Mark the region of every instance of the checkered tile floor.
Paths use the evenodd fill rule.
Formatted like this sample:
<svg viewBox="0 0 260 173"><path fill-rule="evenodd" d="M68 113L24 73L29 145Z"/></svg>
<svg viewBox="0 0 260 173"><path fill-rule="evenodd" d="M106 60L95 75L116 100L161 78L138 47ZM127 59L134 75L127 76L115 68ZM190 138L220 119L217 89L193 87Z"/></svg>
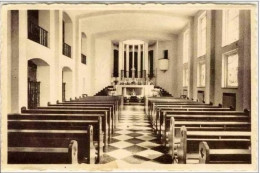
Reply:
<svg viewBox="0 0 260 173"><path fill-rule="evenodd" d="M125 105L120 118L119 123L107 150L104 154L104 156L102 160L102 164L105 164L113 162L132 164L156 163L159 164L171 164L172 162L171 156L168 154L167 148L163 147L158 143L150 125L147 117L144 112L144 106L136 105Z"/></svg>

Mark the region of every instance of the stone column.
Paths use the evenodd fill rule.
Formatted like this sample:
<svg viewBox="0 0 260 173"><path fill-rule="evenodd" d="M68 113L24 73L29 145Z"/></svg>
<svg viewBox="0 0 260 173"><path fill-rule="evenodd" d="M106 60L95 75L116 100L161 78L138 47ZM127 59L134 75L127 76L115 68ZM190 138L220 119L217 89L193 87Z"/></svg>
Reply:
<svg viewBox="0 0 260 173"><path fill-rule="evenodd" d="M144 43L144 68L146 71L146 76L145 76L147 80L148 76L148 43Z"/></svg>
<svg viewBox="0 0 260 173"><path fill-rule="evenodd" d="M124 70L128 71L126 73L126 78L130 77L129 76L129 68L130 70L129 65L129 45L126 44L126 69Z"/></svg>
<svg viewBox="0 0 260 173"><path fill-rule="evenodd" d="M135 78L135 73L134 60L135 59L134 55L135 45L132 45L132 70L131 68L132 72L132 78Z"/></svg>
<svg viewBox="0 0 260 173"><path fill-rule="evenodd" d="M139 71L138 77L141 78L141 46L139 43L138 48L138 53L137 58L138 66L138 70L137 73Z"/></svg>
<svg viewBox="0 0 260 173"><path fill-rule="evenodd" d="M119 72L119 78L122 79L121 77L123 77L123 74L121 73L123 68L123 64L124 54L124 44L121 42L119 42L119 57L118 61L120 62L118 62L119 66L118 64Z"/></svg>

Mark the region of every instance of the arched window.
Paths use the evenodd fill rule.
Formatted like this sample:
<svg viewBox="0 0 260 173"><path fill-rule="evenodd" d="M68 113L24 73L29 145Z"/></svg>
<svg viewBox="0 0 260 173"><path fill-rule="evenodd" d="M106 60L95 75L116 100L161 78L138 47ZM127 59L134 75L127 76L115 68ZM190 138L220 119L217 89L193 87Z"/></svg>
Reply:
<svg viewBox="0 0 260 173"><path fill-rule="evenodd" d="M70 100L71 97L72 99L72 70L68 67L63 67L62 70L62 101L69 100Z"/></svg>

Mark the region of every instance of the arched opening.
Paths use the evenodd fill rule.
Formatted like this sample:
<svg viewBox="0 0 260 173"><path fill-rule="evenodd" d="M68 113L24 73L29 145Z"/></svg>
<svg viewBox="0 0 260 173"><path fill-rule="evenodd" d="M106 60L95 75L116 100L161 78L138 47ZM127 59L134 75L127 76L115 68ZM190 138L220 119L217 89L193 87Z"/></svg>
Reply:
<svg viewBox="0 0 260 173"><path fill-rule="evenodd" d="M49 64L44 61L43 60L38 58L36 58L28 60L28 108L35 108L39 106L46 106L48 101L49 101L50 95L50 69Z"/></svg>
<svg viewBox="0 0 260 173"><path fill-rule="evenodd" d="M63 67L62 72L62 101L69 100L72 96L72 70L68 67Z"/></svg>
<svg viewBox="0 0 260 173"><path fill-rule="evenodd" d="M86 64L87 62L86 63L87 59L86 61L87 55L87 38L86 34L82 32L81 35L81 63Z"/></svg>
<svg viewBox="0 0 260 173"><path fill-rule="evenodd" d="M71 57L71 53L72 39L73 30L72 25L72 21L68 15L64 12L63 11L63 16L62 33L63 50L63 55L68 56L66 57Z"/></svg>

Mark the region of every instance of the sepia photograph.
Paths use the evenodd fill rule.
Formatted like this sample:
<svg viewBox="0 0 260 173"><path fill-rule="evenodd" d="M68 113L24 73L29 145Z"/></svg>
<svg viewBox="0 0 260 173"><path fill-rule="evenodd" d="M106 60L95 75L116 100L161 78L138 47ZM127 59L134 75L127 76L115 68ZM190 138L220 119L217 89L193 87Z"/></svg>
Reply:
<svg viewBox="0 0 260 173"><path fill-rule="evenodd" d="M213 171L254 172L259 171L258 160L258 42L258 3L254 2L235 3L167 2L102 2L40 2L1 3L1 131L1 172L28 172L73 171L90 172L94 171L171 172Z"/></svg>

